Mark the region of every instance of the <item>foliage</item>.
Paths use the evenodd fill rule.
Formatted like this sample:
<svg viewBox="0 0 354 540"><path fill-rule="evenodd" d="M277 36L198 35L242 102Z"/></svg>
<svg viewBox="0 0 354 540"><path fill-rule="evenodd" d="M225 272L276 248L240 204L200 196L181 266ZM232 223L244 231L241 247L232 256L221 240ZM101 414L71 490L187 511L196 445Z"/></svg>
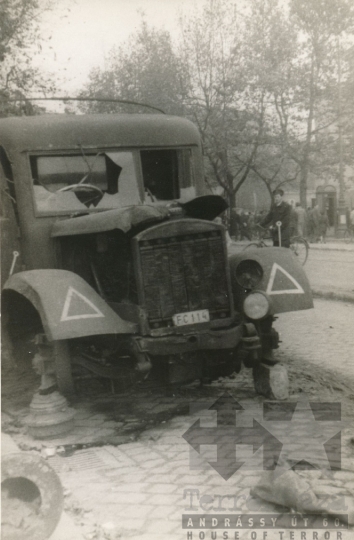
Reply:
<svg viewBox="0 0 354 540"><path fill-rule="evenodd" d="M333 153L338 153L338 146L335 150L336 139L330 126L340 126L343 112L338 102L338 89L342 82L339 77L338 68L339 38L354 29L354 10L351 0L290 0L290 19L296 32L296 44L294 61L289 78L289 86L292 92L291 100L287 93L281 92L274 95L275 104L288 153L300 168L300 198L302 205L306 207L307 184L310 173L322 175L331 170L331 160L325 158L331 154L328 147L329 142Z"/></svg>
<svg viewBox="0 0 354 540"><path fill-rule="evenodd" d="M238 102L244 88L245 83L243 79L239 52L241 43L237 30L240 26L235 5L221 0L210 0L200 12L196 11L188 21L181 20L181 40L179 53L187 73L187 84L184 102L186 113L198 126L202 137L204 150L209 166L217 182L223 187L233 207L234 206L235 184L243 185L248 173L246 162L251 159L252 150L248 145L250 133L254 133L255 127L251 117Z"/></svg>
<svg viewBox="0 0 354 540"><path fill-rule="evenodd" d="M171 38L168 32L151 28L142 20L141 26L124 46L112 50L106 60L107 68L103 69L97 68L91 71L88 82L81 95L86 97L93 96L103 98L119 98L144 103L161 108L167 113L174 114L183 114L182 100L183 86L183 76L179 61L173 50ZM148 112L145 108L121 106L110 103L91 103L86 105L80 106L81 110L93 112L110 112L120 110L136 112Z"/></svg>
<svg viewBox="0 0 354 540"><path fill-rule="evenodd" d="M300 181L301 204L306 205L306 192L309 175L334 176L338 167L338 125L342 129L344 136L344 158L349 158L349 148L352 143L353 107L350 97L353 87L353 60L351 70L346 51L352 50L353 8L350 0L289 0L288 4L275 0L251 0L240 9L233 0L206 0L203 6L180 20L180 35L175 45L167 32L148 27L143 17L141 26L128 42L110 52L105 69L94 68L81 95L101 97L116 97L142 102L161 107L167 112L187 116L199 126L206 162L206 176L209 183L221 185L232 206L236 206L236 193L248 179L263 181L270 195L277 186ZM117 111L117 104L98 103L81 106L81 111Z"/></svg>
<svg viewBox="0 0 354 540"><path fill-rule="evenodd" d="M23 100L21 104L0 104L0 116L23 114L34 114L36 110L24 97L32 90L38 90L44 92L53 91L54 87L52 81L37 69L32 66L32 57L41 51L40 17L44 11L51 8L50 0L46 1L34 0L1 0L0 7L0 98L19 98Z"/></svg>

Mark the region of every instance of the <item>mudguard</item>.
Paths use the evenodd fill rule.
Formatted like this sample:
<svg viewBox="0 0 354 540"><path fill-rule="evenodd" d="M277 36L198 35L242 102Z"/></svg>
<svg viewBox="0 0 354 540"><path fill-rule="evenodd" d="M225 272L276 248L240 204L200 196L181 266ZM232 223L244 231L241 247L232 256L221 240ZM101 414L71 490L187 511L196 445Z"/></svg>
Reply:
<svg viewBox="0 0 354 540"><path fill-rule="evenodd" d="M313 307L313 301L309 282L303 268L298 262L289 248L268 247L262 248L249 249L233 255L229 258L231 277L235 306L238 311L241 311L244 299L248 293L237 281L236 274L237 268L241 261L250 260L256 261L262 267L263 273L262 277L255 288L263 291L268 295L271 300L273 314L278 313L309 309Z"/></svg>
<svg viewBox="0 0 354 540"><path fill-rule="evenodd" d="M5 282L4 289L18 292L30 301L39 312L45 332L49 340L60 340L92 335L109 334L129 334L137 332L137 325L120 318L98 294L95 290L76 274L65 270L58 270L46 269L21 272L13 275Z"/></svg>

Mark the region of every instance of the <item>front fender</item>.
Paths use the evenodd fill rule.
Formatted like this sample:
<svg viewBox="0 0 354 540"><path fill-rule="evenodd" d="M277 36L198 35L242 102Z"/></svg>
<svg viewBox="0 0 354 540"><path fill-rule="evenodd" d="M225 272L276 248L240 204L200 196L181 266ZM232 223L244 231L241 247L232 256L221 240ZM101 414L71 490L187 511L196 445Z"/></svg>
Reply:
<svg viewBox="0 0 354 540"><path fill-rule="evenodd" d="M237 268L241 261L249 260L258 262L262 268L263 274L261 279L255 289L264 291L271 299L273 314L278 313L309 309L313 307L313 301L309 282L302 266L297 262L290 249L275 247L249 249L232 255L229 260L230 264L231 278L235 306L237 310L242 311L243 302L249 291L246 290L238 283L236 274Z"/></svg>
<svg viewBox="0 0 354 540"><path fill-rule="evenodd" d="M4 290L12 290L22 295L32 303L39 313L44 329L49 340L60 340L92 335L107 334L131 334L137 332L137 325L124 320L116 314L94 289L75 273L69 271L47 269L49 270L35 270L16 273L7 280L4 286Z"/></svg>

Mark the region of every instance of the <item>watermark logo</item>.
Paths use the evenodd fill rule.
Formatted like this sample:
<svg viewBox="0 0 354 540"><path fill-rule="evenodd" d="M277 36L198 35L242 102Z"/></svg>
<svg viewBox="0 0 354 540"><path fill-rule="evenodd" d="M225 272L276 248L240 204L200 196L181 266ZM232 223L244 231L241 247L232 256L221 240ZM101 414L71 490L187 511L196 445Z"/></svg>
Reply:
<svg viewBox="0 0 354 540"><path fill-rule="evenodd" d="M225 480L230 479L241 467L245 470L274 470L280 474L291 468L314 469L312 468L341 470L341 403L311 402L305 399L295 402L265 402L256 409L253 402L241 404L229 393L225 393L210 406L206 407L209 413L216 413L216 424L208 427L202 425L199 417L182 436L194 452L201 456L203 447L214 447L214 459L203 459ZM193 453L190 453L190 468L200 468L201 459L196 466L193 462Z"/></svg>

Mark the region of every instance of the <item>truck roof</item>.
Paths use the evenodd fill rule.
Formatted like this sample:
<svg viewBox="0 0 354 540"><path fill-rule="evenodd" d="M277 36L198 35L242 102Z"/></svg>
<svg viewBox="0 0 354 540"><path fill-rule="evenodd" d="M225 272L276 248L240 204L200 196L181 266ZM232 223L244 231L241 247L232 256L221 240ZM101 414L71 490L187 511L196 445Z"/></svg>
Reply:
<svg viewBox="0 0 354 540"><path fill-rule="evenodd" d="M0 144L8 153L27 151L35 151L72 150L81 147L89 148L106 147L119 147L188 146L200 144L200 137L197 127L187 119L175 116L152 114L105 114L73 115L57 114L55 115L43 115L28 117L15 117L0 119Z"/></svg>

